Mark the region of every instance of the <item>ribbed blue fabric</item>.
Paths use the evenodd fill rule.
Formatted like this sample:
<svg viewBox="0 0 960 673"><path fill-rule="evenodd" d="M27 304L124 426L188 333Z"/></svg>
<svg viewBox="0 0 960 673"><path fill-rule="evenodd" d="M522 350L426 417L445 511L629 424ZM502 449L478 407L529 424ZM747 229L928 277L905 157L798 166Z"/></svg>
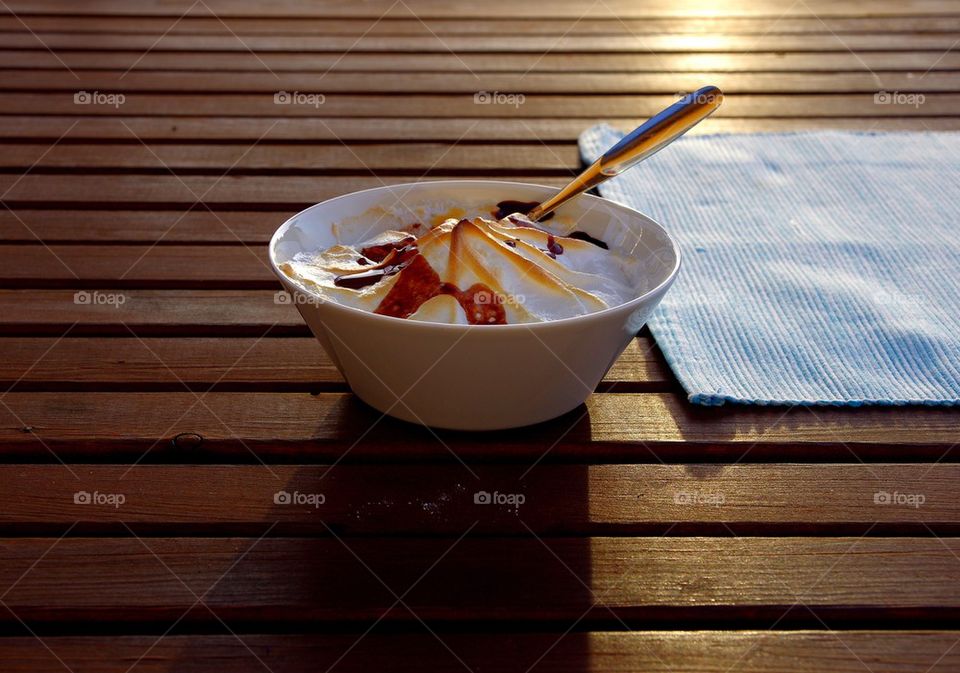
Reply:
<svg viewBox="0 0 960 673"><path fill-rule="evenodd" d="M678 238L685 258L679 278L648 325L692 402L711 406L725 403L839 405L960 404L960 133L825 133L693 136L681 139L659 154L600 187L602 196L630 205L655 218ZM624 135L605 124L587 130L580 138L581 153L589 163Z"/></svg>

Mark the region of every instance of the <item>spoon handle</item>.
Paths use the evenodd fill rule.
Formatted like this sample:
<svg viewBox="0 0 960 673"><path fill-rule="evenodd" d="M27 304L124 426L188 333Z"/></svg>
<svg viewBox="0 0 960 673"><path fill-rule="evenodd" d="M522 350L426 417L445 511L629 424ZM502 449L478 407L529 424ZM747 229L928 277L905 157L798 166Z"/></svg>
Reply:
<svg viewBox="0 0 960 673"><path fill-rule="evenodd" d="M723 93L716 86L707 86L687 95L683 99L660 112L619 141L557 194L530 211L528 217L537 222L571 198L623 172L667 146L717 109L723 100Z"/></svg>

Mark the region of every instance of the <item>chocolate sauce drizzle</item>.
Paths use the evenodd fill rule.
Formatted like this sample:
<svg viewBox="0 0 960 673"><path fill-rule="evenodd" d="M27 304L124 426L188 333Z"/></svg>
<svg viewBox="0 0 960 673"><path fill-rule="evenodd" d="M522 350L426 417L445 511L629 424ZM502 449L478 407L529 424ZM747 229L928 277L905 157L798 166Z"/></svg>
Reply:
<svg viewBox="0 0 960 673"><path fill-rule="evenodd" d="M605 242L590 235L582 231L575 231L567 235L568 238L584 241L606 250L609 250L609 246Z"/></svg>
<svg viewBox="0 0 960 673"><path fill-rule="evenodd" d="M334 284L339 287L343 287L351 289L360 289L376 283L384 278L397 273L402 270L403 266L389 266L372 269L371 270L353 274L346 274L338 276L334 279Z"/></svg>
<svg viewBox="0 0 960 673"><path fill-rule="evenodd" d="M553 235L548 235L547 242L547 254L555 260L558 255L563 254L563 246L557 242Z"/></svg>
<svg viewBox="0 0 960 673"><path fill-rule="evenodd" d="M502 201L497 204L497 210L491 212L496 219L501 219L506 218L513 214L518 213L525 215L531 210L539 204L535 201L531 202L526 202L511 200ZM566 237L587 242L603 249L609 250L609 246L603 241L592 236L582 231L575 231L566 235ZM519 226L530 226L518 218L509 220ZM552 253L552 257L562 253L562 246L559 252L551 248L548 243L548 250ZM551 219L555 213L551 212L540 220L545 221Z"/></svg>
<svg viewBox="0 0 960 673"><path fill-rule="evenodd" d="M515 213L527 214L540 203L536 201L527 202L512 200L506 200L497 203L497 210L492 211L492 215L499 220ZM551 219L554 214L552 212L541 218L541 222Z"/></svg>
<svg viewBox="0 0 960 673"><path fill-rule="evenodd" d="M410 246L415 247L416 239L411 235L399 240L364 248L360 251L363 256L375 262L382 262L393 251L398 251Z"/></svg>
<svg viewBox="0 0 960 673"><path fill-rule="evenodd" d="M336 286L360 290L393 275L401 274L374 311L378 314L407 319L426 302L439 295L453 296L464 311L470 324L507 324L503 298L486 285L477 283L463 291L449 282L444 282L425 258L420 253L414 236L408 236L400 240L363 248L357 262L364 267L374 261L377 266L365 271L337 276L334 280ZM501 201L493 214L498 220L519 212L524 214L536 206L538 202ZM564 253L564 247L548 232L546 254L554 259ZM567 235L571 238L588 242L604 249L609 249L606 243L580 230ZM506 239L504 243L510 247L516 247L516 240ZM543 219L552 217L552 213Z"/></svg>
<svg viewBox="0 0 960 673"><path fill-rule="evenodd" d="M403 270L414 257L419 255L415 237L407 237L398 241L368 247L361 250L362 257L357 260L358 265L368 266L370 260L377 262L377 266L367 271L339 275L334 280L335 286L353 289L360 289L376 283L386 277L396 274Z"/></svg>

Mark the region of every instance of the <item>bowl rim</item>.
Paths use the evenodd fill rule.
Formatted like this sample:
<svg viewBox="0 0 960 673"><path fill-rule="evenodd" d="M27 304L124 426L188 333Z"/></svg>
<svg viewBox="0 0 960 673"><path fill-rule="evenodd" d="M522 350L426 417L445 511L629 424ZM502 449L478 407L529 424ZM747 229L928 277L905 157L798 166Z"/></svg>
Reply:
<svg viewBox="0 0 960 673"><path fill-rule="evenodd" d="M455 179L451 180L433 180L383 185L338 195L312 205L292 215L279 226L272 236L268 245L268 259L272 269L286 289L288 285L307 296L319 299L318 303L360 317L377 321L387 321L395 327L405 327L411 329L441 329L463 331L477 329L503 332L521 329L545 329L552 325L564 325L579 321L595 319L636 307L669 287L677 277L682 264L682 253L676 238L656 220L627 205L588 193L581 194L578 199L597 199L639 217L658 228L670 245L676 261L664 280L640 295L626 302L595 312L560 319L537 322L488 325L484 324L456 324L425 321L383 315L337 303L295 283L280 270L276 260L276 247L279 239L295 220L312 210L339 200L370 192L441 184L454 185L458 183L533 187L554 191L558 188L535 183L480 179Z"/></svg>

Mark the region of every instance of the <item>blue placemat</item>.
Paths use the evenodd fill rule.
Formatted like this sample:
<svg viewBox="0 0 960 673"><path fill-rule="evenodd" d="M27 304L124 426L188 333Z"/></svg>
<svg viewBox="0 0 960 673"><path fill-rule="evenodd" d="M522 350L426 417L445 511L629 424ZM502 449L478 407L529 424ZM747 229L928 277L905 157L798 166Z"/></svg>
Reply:
<svg viewBox="0 0 960 673"><path fill-rule="evenodd" d="M731 402L762 404L900 405L905 404L950 405L960 403L960 134L942 133L823 133L724 135L686 137L599 189L604 197L633 206L660 222L678 238L685 258L679 279L649 323L655 338L692 402L709 405ZM587 130L580 138L581 154L590 163L623 134L604 124Z"/></svg>

